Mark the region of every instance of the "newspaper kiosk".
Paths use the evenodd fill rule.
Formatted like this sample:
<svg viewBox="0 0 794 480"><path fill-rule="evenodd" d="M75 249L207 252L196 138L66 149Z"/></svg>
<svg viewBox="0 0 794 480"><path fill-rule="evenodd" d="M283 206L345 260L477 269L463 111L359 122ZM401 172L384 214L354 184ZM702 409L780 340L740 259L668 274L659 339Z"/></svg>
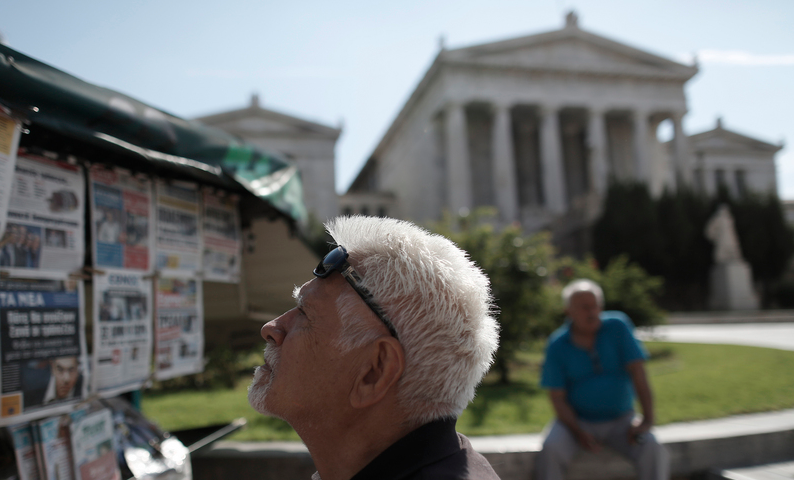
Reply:
<svg viewBox="0 0 794 480"><path fill-rule="evenodd" d="M252 244L257 231L292 241L306 219L300 176L295 166L279 157L243 143L225 133L174 116L114 91L92 85L0 44L0 334L0 421L7 442L0 452L0 479L71 478L79 479L142 478L190 478L189 449L152 424L118 397L141 389L150 381L201 372L204 364L205 332L212 327L229 334L227 318L233 311L239 320L263 319L289 301L289 292L262 295L268 299L258 306L246 299L246 273L243 265L244 235ZM195 449L243 425L239 422L208 432L195 432L189 443ZM288 283L293 269L281 262ZM305 258L295 261L315 261L304 247Z"/></svg>

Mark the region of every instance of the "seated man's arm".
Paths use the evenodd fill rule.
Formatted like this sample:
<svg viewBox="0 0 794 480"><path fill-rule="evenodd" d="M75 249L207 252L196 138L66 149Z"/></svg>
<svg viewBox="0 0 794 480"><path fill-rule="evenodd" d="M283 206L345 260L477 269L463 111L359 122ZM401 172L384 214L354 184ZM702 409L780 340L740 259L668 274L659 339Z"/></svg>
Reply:
<svg viewBox="0 0 794 480"><path fill-rule="evenodd" d="M636 441L637 436L648 432L654 423L654 406L652 393L648 382L643 360L635 360L627 365L627 369L630 375L642 410L643 418L642 422L638 425L633 425L629 430L629 441L632 443Z"/></svg>
<svg viewBox="0 0 794 480"><path fill-rule="evenodd" d="M578 417L568 402L566 396L566 391L563 389L550 389L549 392L550 399L558 420L564 424L574 436L582 447L588 450L595 452L600 449L600 445L597 443L592 435L581 429L579 425Z"/></svg>

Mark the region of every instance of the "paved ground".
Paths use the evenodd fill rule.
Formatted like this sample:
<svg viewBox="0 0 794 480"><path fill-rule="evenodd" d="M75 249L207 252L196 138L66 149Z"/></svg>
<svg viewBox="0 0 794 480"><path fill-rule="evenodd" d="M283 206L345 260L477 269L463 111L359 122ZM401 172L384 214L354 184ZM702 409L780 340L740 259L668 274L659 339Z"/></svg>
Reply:
<svg viewBox="0 0 794 480"><path fill-rule="evenodd" d="M643 340L649 340L690 343L728 344L756 346L794 351L794 323L735 323L733 324L665 325L649 329L641 328L637 330L637 336Z"/></svg>

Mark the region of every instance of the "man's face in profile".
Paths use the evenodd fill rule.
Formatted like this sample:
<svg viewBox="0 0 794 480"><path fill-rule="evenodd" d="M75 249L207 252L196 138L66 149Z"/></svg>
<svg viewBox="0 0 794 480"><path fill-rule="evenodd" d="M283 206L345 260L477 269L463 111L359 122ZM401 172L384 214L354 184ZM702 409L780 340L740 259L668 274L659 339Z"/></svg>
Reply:
<svg viewBox="0 0 794 480"><path fill-rule="evenodd" d="M62 357L52 361L51 368L51 372L55 380L55 391L57 399L66 399L78 380L78 362L76 357Z"/></svg>

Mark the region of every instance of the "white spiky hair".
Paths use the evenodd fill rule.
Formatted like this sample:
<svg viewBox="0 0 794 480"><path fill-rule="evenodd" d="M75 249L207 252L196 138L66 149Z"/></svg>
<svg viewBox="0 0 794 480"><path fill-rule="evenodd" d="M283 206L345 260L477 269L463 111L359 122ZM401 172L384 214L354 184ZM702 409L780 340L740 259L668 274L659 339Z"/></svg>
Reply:
<svg viewBox="0 0 794 480"><path fill-rule="evenodd" d="M406 356L405 371L398 384L400 404L408 412L409 420L421 424L444 417L457 417L474 397L475 389L491 365L498 345L498 325L494 317L488 277L468 258L466 253L445 237L433 234L409 222L386 218L354 216L336 218L325 226L337 244L345 247L362 278L362 282L394 323ZM342 298L337 302L343 323L348 330L343 341L352 341L365 335L375 323L357 321L343 306L353 303Z"/></svg>

